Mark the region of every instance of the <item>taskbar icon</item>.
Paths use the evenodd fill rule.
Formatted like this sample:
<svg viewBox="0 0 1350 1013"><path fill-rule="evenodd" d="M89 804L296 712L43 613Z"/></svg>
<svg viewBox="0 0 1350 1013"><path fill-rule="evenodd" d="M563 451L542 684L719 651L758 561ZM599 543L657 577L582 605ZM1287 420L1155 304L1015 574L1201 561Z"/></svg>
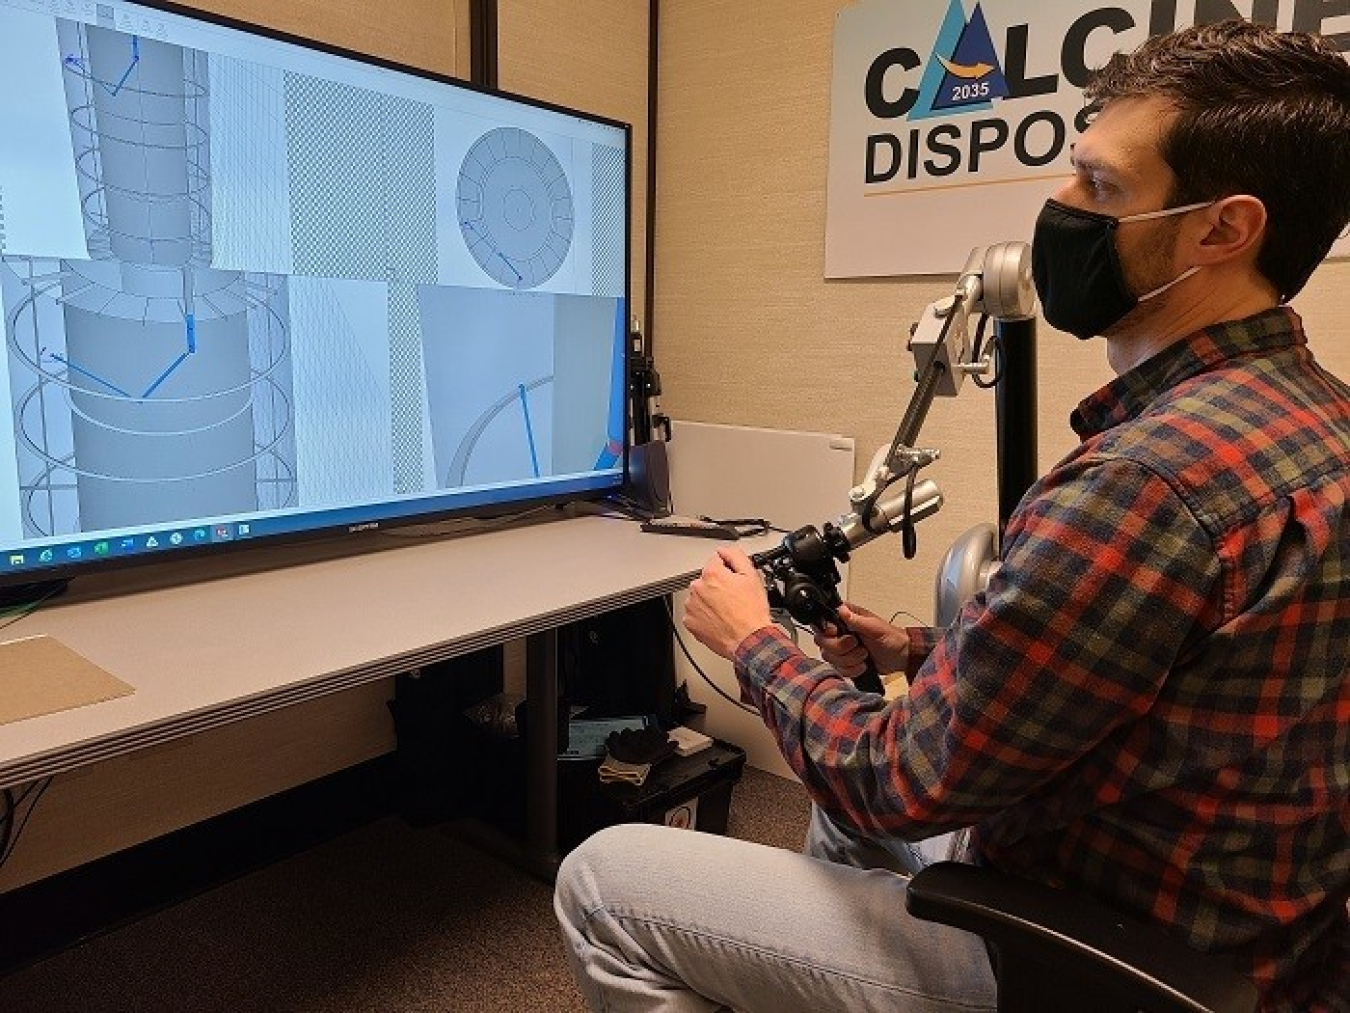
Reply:
<svg viewBox="0 0 1350 1013"><path fill-rule="evenodd" d="M215 524L157 531L51 545L40 548L14 549L0 555L0 565L10 570L37 568L65 563L76 563L178 548L209 545L256 537L252 522L223 522Z"/></svg>

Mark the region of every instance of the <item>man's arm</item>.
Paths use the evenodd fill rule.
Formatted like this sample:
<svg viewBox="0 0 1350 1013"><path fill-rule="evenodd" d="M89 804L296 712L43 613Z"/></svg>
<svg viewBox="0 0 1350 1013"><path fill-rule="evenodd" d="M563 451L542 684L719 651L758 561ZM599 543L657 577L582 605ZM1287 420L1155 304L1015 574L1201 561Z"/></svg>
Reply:
<svg viewBox="0 0 1350 1013"><path fill-rule="evenodd" d="M973 823L1024 798L1080 759L1114 730L1145 713L1216 592L1220 572L1210 539L1166 482L1130 463L1089 460L1054 476L1008 525L1003 561L986 590L971 601L915 674L907 695L891 703L853 690L829 666L806 658L778 633L762 628L740 643L733 654L742 687L775 734L785 757L819 803L834 816L867 832L918 837Z"/></svg>

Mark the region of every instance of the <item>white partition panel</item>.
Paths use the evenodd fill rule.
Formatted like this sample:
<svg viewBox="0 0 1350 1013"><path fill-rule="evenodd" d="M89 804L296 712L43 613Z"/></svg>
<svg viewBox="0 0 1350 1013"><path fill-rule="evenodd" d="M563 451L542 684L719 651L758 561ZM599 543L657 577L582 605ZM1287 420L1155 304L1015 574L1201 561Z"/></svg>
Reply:
<svg viewBox="0 0 1350 1013"><path fill-rule="evenodd" d="M817 526L848 511L847 493L853 482L854 445L853 438L830 434L741 427L676 421L668 448L673 505L678 514L719 518L762 517L776 527L790 531L808 524ZM677 680L686 681L692 699L707 705L704 731L745 748L751 766L792 777L772 738L758 718L721 699L677 649ZM724 692L737 699L740 695L730 664L701 646L681 628L681 638L699 668ZM683 614L684 592L674 597L677 624ZM847 567L841 567L840 595L847 596ZM815 653L808 634L800 637L803 648ZM719 543L708 541L709 556Z"/></svg>

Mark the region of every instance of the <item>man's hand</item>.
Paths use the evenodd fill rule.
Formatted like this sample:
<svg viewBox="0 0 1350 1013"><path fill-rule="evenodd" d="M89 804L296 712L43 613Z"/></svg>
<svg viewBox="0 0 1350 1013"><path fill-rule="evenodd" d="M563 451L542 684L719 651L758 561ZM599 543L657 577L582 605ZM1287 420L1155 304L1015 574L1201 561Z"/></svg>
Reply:
<svg viewBox="0 0 1350 1013"><path fill-rule="evenodd" d="M830 624L823 633L817 634L814 639L823 659L845 677L855 678L862 673L870 656L880 673L903 671L908 660L909 637L903 630L893 626L871 612L858 606L846 604L839 607L838 613L851 632L842 635Z"/></svg>
<svg viewBox="0 0 1350 1013"><path fill-rule="evenodd" d="M763 580L745 553L737 548L721 548L706 564L700 577L691 584L684 614L684 625L693 636L718 655L731 660L736 648L746 637L772 623Z"/></svg>

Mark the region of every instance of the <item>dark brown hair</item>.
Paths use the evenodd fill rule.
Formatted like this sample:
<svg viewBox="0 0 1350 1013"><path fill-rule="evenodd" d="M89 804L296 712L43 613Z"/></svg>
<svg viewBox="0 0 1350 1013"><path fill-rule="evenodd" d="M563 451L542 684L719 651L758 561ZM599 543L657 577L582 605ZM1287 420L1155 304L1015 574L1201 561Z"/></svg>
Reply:
<svg viewBox="0 0 1350 1013"><path fill-rule="evenodd" d="M1116 54L1090 81L1084 93L1097 109L1116 98L1160 96L1170 100L1179 111L1161 145L1161 154L1178 178L1172 198L1174 206L1246 193L1261 200L1267 211L1267 227L1256 266L1286 300L1297 294L1350 220L1350 65L1324 37L1308 33L1285 33L1240 20L1229 20L1152 38L1130 54Z"/></svg>

